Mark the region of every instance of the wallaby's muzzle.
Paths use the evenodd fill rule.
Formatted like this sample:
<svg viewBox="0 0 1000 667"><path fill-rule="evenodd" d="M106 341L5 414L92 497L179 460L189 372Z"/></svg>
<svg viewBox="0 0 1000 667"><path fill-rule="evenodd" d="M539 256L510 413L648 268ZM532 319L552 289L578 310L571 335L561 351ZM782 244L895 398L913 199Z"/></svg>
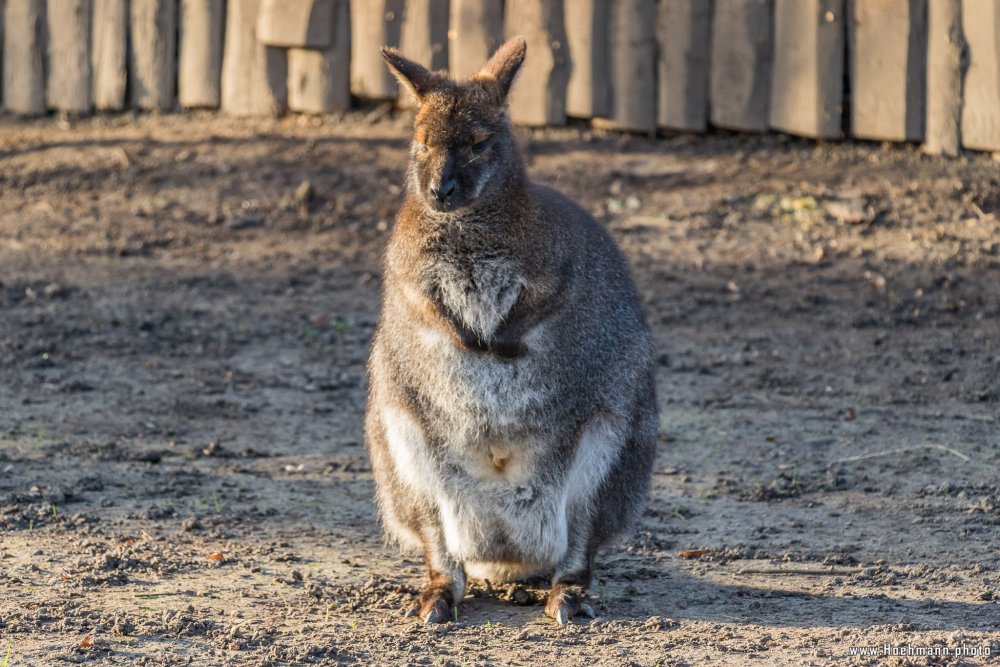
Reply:
<svg viewBox="0 0 1000 667"><path fill-rule="evenodd" d="M502 141L494 141L494 133L479 142L470 145L474 138L448 134L438 136L427 145L418 139L427 137L422 130L418 132L410 158L411 192L428 210L440 213L453 213L474 206L488 190L491 182L495 182L507 166L507 157L501 149ZM498 126L495 135L506 134L506 129Z"/></svg>
<svg viewBox="0 0 1000 667"><path fill-rule="evenodd" d="M431 185L430 190L432 194L440 205L447 205L448 202L451 196L455 191L455 181L449 177L440 181L440 183L436 185Z"/></svg>
<svg viewBox="0 0 1000 667"><path fill-rule="evenodd" d="M440 212L451 212L470 204L471 200L468 196L473 190L462 180L467 174L459 173L457 166L458 158L453 151L445 148L431 149L424 148L422 154L417 157L415 166L417 177L416 185L420 197L428 208Z"/></svg>
<svg viewBox="0 0 1000 667"><path fill-rule="evenodd" d="M455 202L455 196L458 188L456 180L453 175L452 159L448 157L443 167L439 176L431 178L428 188L432 201L432 205L439 210L449 210Z"/></svg>

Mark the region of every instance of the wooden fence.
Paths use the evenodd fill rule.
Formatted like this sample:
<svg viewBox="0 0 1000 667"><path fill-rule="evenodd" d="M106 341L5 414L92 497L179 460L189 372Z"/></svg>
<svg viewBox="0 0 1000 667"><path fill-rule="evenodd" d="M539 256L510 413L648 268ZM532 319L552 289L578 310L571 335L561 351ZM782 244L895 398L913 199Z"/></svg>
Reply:
<svg viewBox="0 0 1000 667"><path fill-rule="evenodd" d="M700 132L711 126L754 132L774 130L810 137L922 142L930 152L954 154L961 148L1000 151L1000 0L316 0L0 0L3 77L0 98L7 112L26 116L55 111L77 114L133 108L155 110L214 108L236 115L272 115L284 112L329 113L348 109L353 98L396 99L400 91L381 61L378 46L390 44L430 67L465 76L475 72L505 35L522 34L529 43L528 58L511 100L512 119L525 125L561 125L570 117L590 119L602 126L647 133L661 129Z"/></svg>

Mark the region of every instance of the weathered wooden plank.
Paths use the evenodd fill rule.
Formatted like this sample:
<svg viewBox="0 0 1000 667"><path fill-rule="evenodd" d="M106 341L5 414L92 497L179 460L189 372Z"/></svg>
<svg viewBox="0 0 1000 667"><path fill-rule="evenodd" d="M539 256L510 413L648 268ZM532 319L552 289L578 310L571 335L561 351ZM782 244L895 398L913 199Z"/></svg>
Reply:
<svg viewBox="0 0 1000 667"><path fill-rule="evenodd" d="M3 65L3 92L5 109L21 115L34 115L45 113L44 32L45 10L43 0L7 0L4 21L5 31Z"/></svg>
<svg viewBox="0 0 1000 667"><path fill-rule="evenodd" d="M609 115L610 111L609 83L611 74L610 69L609 38L610 0L575 0L564 5L564 17L571 69L566 96L566 111L569 116L584 118Z"/></svg>
<svg viewBox="0 0 1000 667"><path fill-rule="evenodd" d="M322 114L348 110L350 105L349 68L345 66L345 59L332 53L337 49L331 48L323 50L291 48L288 52L288 102L290 110L301 113Z"/></svg>
<svg viewBox="0 0 1000 667"><path fill-rule="evenodd" d="M851 132L855 137L896 141L918 141L923 139L926 72L927 30L926 22L927 8L926 0L851 0L849 7L848 36L850 59L851 103Z"/></svg>
<svg viewBox="0 0 1000 667"><path fill-rule="evenodd" d="M318 50L291 48L288 52L288 107L294 111L308 113L328 113L349 110L351 101L350 86L351 31L348 0L335 0L330 25L331 42L327 48Z"/></svg>
<svg viewBox="0 0 1000 667"><path fill-rule="evenodd" d="M260 44L256 38L257 17L260 0L227 0L226 23L221 81L221 107L223 111L234 115L255 116L279 115L285 108L287 103L287 57L284 49Z"/></svg>
<svg viewBox="0 0 1000 667"><path fill-rule="evenodd" d="M563 3L559 0L508 0L505 4L505 30L508 37L523 36L527 43L527 54L518 79L509 98L510 117L515 123L527 125L564 125L566 118L566 89L569 77L569 66L563 16Z"/></svg>
<svg viewBox="0 0 1000 667"><path fill-rule="evenodd" d="M409 58L434 71L448 69L448 50L449 4L448 0L407 0L401 29L400 50Z"/></svg>
<svg viewBox="0 0 1000 667"><path fill-rule="evenodd" d="M176 69L177 0L132 0L130 4L130 31L129 50L130 100L132 105L141 109L165 111L173 108L175 103Z"/></svg>
<svg viewBox="0 0 1000 667"><path fill-rule="evenodd" d="M3 108L3 29L4 17L7 13L7 0L0 0L0 108Z"/></svg>
<svg viewBox="0 0 1000 667"><path fill-rule="evenodd" d="M503 36L504 7L503 0L452 0L449 33L449 67L451 75L456 78L466 78L478 72L501 43Z"/></svg>
<svg viewBox="0 0 1000 667"><path fill-rule="evenodd" d="M957 155L960 149L963 68L962 57L964 46L961 17L961 0L928 0L928 36L926 94L926 129L923 150L932 154Z"/></svg>
<svg viewBox="0 0 1000 667"><path fill-rule="evenodd" d="M1000 0L963 0L961 10L963 32L968 51L969 61L963 84L963 100L961 118L961 138L962 146L973 149L995 151L1000 150Z"/></svg>
<svg viewBox="0 0 1000 667"><path fill-rule="evenodd" d="M726 128L751 131L766 131L768 127L773 40L772 18L773 12L773 0L726 0L715 4L712 25L712 41L710 71L710 118L713 125Z"/></svg>
<svg viewBox="0 0 1000 667"><path fill-rule="evenodd" d="M47 73L46 86L47 106L51 109L72 113L88 113L91 109L92 103L90 46L91 0L48 0L46 15L46 69Z"/></svg>
<svg viewBox="0 0 1000 667"><path fill-rule="evenodd" d="M126 0L93 0L91 47L92 90L94 106L100 110L120 110L124 108L127 82L127 53L128 13Z"/></svg>
<svg viewBox="0 0 1000 667"><path fill-rule="evenodd" d="M0 0L0 108L2 108L3 100L3 71L4 27L4 19L6 11L6 0Z"/></svg>
<svg viewBox="0 0 1000 667"><path fill-rule="evenodd" d="M334 20L334 0L261 0L257 29L258 40L262 43L273 46L293 47L319 49L329 46L333 39L332 31Z"/></svg>
<svg viewBox="0 0 1000 667"><path fill-rule="evenodd" d="M712 0L661 0L657 24L658 57L658 125L665 128L701 132L707 128L711 29L713 5Z"/></svg>
<svg viewBox="0 0 1000 667"><path fill-rule="evenodd" d="M841 135L845 13L843 0L775 0L774 57L769 115L771 127L790 133L811 137L833 138Z"/></svg>
<svg viewBox="0 0 1000 667"><path fill-rule="evenodd" d="M182 0L180 21L178 71L178 101L183 108L217 108L220 104L220 87L223 45L225 10L224 0Z"/></svg>
<svg viewBox="0 0 1000 667"><path fill-rule="evenodd" d="M605 124L620 129L642 132L652 132L656 130L657 109L656 0L617 0L611 4L610 27L610 56L611 72L609 88L611 111Z"/></svg>
<svg viewBox="0 0 1000 667"><path fill-rule="evenodd" d="M350 6L352 30L351 89L358 96L376 99L396 99L399 85L386 66L379 49L383 46L399 47L405 0L352 0Z"/></svg>

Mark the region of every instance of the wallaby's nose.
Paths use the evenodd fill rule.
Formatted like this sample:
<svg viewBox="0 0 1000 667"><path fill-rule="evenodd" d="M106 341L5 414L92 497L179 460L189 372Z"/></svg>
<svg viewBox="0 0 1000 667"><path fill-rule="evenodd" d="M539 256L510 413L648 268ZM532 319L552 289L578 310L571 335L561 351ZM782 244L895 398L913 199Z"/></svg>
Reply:
<svg viewBox="0 0 1000 667"><path fill-rule="evenodd" d="M440 203L444 203L454 192L456 187L455 179L449 177L444 179L437 184L430 187L430 191Z"/></svg>

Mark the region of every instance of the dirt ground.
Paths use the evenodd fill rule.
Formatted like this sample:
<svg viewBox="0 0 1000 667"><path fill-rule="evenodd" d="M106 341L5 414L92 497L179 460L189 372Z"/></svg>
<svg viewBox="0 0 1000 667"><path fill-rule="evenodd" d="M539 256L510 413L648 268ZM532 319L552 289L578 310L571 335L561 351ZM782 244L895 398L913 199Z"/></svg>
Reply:
<svg viewBox="0 0 1000 667"><path fill-rule="evenodd" d="M377 315L381 252L402 196L408 118L376 109L337 120L242 121L205 115L0 123L0 667L71 663L149 665L405 664L452 665L983 665L1000 655L1000 167L988 154L949 161L922 156L915 147L812 143L779 137L734 136L643 138L593 134L580 128L522 134L531 172L586 204L610 228L631 262L658 346L662 434L649 507L634 538L605 553L598 564L598 619L561 628L541 614L542 587L474 583L455 623L427 628L400 612L422 581L421 566L385 545L374 515L372 479L361 434L367 348ZM860 657L851 651L889 643L893 650L954 654Z"/></svg>

